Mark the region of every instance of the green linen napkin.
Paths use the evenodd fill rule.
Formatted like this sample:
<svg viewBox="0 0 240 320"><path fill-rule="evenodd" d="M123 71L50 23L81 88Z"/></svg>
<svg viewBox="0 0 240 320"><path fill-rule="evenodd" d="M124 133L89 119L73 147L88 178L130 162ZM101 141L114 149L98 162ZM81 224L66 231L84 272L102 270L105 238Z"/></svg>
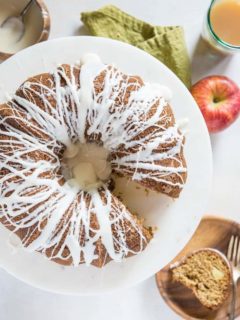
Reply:
<svg viewBox="0 0 240 320"><path fill-rule="evenodd" d="M108 5L96 11L88 12L83 12L81 15L81 19L92 35L106 37L129 43L149 53L161 61L166 65L184 82L187 87L190 87L191 83L191 79L190 64L186 47L183 28L179 26L153 26L132 16L131 16L112 5Z"/></svg>

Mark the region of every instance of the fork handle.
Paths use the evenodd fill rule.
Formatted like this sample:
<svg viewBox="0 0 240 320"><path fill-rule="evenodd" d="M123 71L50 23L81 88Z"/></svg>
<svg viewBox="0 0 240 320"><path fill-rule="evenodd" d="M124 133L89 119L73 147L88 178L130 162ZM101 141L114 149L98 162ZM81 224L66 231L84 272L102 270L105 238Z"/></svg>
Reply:
<svg viewBox="0 0 240 320"><path fill-rule="evenodd" d="M231 308L230 313L229 320L234 320L235 318L235 310L236 298L237 286L237 282L235 281L233 281L232 286L232 293Z"/></svg>

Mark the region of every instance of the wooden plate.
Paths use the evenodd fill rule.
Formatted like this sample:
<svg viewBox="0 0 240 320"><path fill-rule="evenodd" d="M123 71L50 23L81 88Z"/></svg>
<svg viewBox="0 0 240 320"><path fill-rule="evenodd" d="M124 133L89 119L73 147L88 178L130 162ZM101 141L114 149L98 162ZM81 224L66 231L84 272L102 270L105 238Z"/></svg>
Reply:
<svg viewBox="0 0 240 320"><path fill-rule="evenodd" d="M219 310L215 311L211 311L200 304L189 289L184 288L181 284L173 283L171 277L171 273L169 269L170 264L177 261L193 251L202 248L214 248L219 250L226 255L227 254L227 250L231 235L240 235L240 225L234 221L212 216L205 216L202 220L198 228L189 242L174 260L163 269L156 274L156 280L160 293L167 304L178 314L185 319L189 320L196 319L208 319L223 320L228 319L229 304L231 296L229 298ZM240 313L240 282L238 286L236 309L236 318Z"/></svg>

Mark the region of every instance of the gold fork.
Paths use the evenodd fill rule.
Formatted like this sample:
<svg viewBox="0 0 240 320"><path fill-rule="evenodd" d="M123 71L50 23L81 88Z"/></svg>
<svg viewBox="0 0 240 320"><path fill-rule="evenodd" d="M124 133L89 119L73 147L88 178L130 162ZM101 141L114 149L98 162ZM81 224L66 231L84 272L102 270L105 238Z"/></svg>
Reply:
<svg viewBox="0 0 240 320"><path fill-rule="evenodd" d="M232 234L228 247L227 257L232 266L233 273L232 280L232 296L230 314L229 318L230 320L234 320L235 318L236 297L237 289L237 284L240 277L240 237Z"/></svg>

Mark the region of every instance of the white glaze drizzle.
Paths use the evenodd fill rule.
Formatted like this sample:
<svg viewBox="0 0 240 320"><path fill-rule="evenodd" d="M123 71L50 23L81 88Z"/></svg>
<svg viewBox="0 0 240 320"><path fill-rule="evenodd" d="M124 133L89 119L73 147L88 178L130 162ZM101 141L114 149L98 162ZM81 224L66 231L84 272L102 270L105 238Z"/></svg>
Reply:
<svg viewBox="0 0 240 320"><path fill-rule="evenodd" d="M49 255L48 250L52 248L59 248L51 251L50 259L72 259L72 263L75 267L84 262L88 265L98 258L95 253L95 241L101 240L110 258L119 262L130 253L136 254L142 251L146 243L142 230L123 205L117 205L106 184L100 189L94 189L86 192L75 185L71 185L66 182L61 186L61 160L58 151L71 145L76 142L85 143L91 134L99 135L104 148L114 153L122 146L125 150L124 156L113 158L111 164L115 171L132 175L132 179L139 181L148 179L171 186L182 188L184 183L181 179L181 174L187 170L176 156L180 154L184 138L175 125L165 129L170 120L164 109L166 102L161 93L160 86L128 82L130 78L125 76L117 69L109 65L105 65L95 56L87 56L81 66L80 87L73 76L74 66L70 67L71 77L67 76L63 67L59 67L53 74L53 80L47 85L29 80L21 86L24 98L14 94L14 100L7 106L15 110L14 121L21 124L19 128L10 122L11 117L0 117L0 136L4 134L0 148L0 173L4 168L8 172L0 177L0 218L13 227L13 232L29 228L22 242L31 251L40 251ZM139 236L139 251L135 252L128 247L124 222L128 221ZM127 102L116 105L115 101L119 95L124 96L129 86L134 84L135 88L131 93ZM103 88L98 94L94 88L94 80L104 71ZM179 162L179 167L166 167L155 162L164 159L169 159ZM175 141L174 145L164 153L156 152L159 145ZM99 228L91 231L90 219L93 214L97 217ZM46 159L35 159L30 155L39 151L49 157ZM174 183L166 178L173 173L179 176L181 182ZM149 127L154 127L154 131L140 138L139 134ZM42 110L33 98L33 94L40 98L43 106ZM155 102L158 106L154 114L148 117L150 111ZM32 235L38 231L39 235L29 244ZM83 228L86 242L80 243ZM64 248L68 248L69 256L63 256ZM49 101L49 96L57 103L55 107ZM61 85L61 79L65 79L66 85ZM165 125L158 125L160 118ZM115 227L115 234L111 231Z"/></svg>

